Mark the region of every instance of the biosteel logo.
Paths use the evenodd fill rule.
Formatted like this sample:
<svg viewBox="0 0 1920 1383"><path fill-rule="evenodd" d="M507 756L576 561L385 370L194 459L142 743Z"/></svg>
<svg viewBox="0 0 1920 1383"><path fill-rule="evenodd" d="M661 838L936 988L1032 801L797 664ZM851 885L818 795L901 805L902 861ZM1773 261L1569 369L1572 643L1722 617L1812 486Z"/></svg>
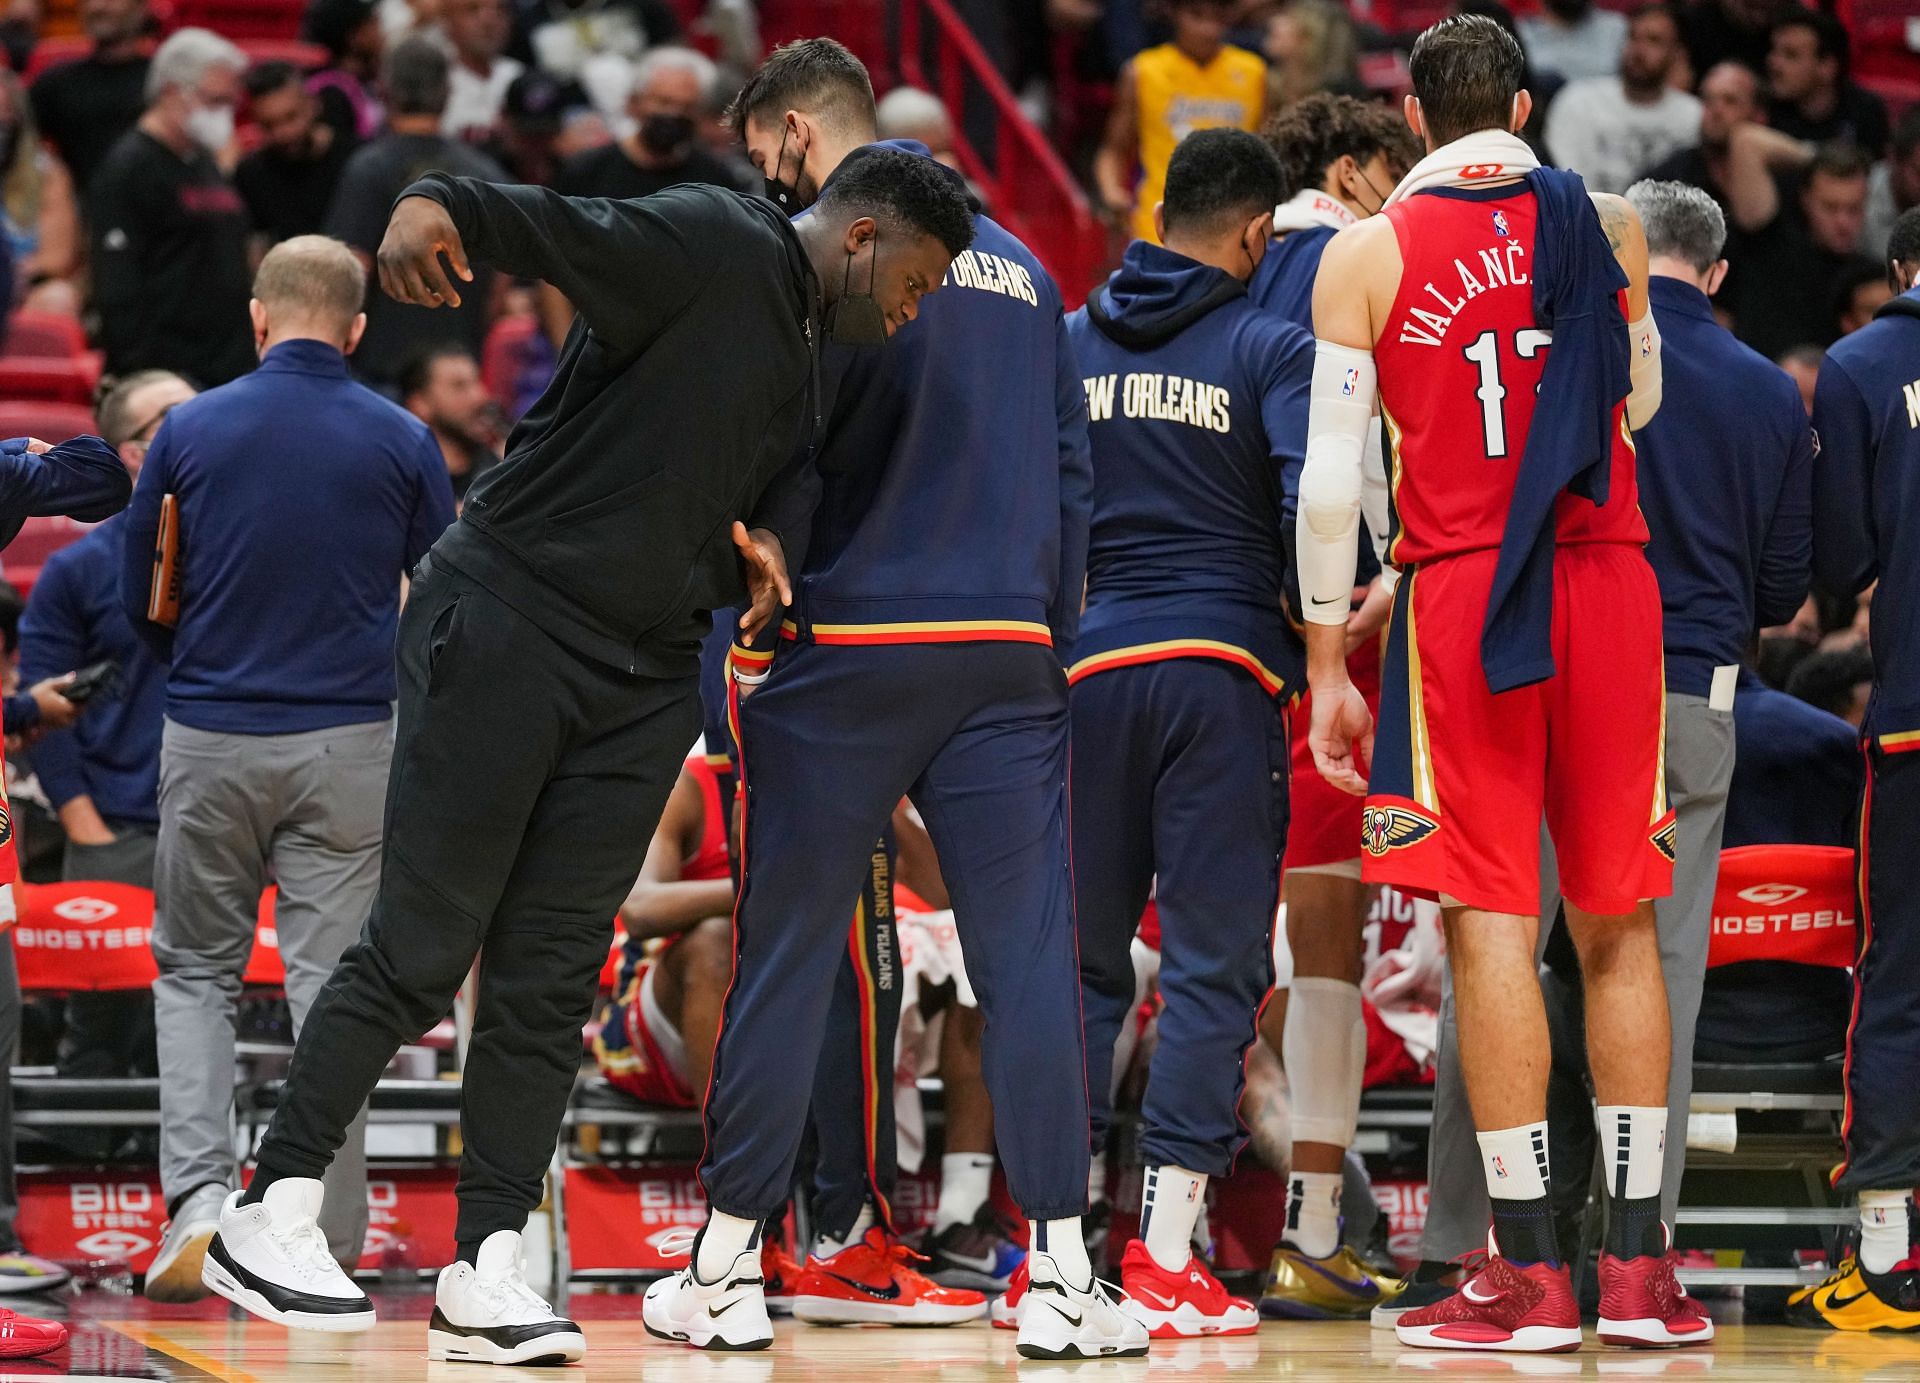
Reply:
<svg viewBox="0 0 1920 1383"><path fill-rule="evenodd" d="M1739 891L1737 895L1742 900L1762 906L1775 906L1795 900L1810 892L1806 887L1780 883L1770 883L1752 886Z"/></svg>

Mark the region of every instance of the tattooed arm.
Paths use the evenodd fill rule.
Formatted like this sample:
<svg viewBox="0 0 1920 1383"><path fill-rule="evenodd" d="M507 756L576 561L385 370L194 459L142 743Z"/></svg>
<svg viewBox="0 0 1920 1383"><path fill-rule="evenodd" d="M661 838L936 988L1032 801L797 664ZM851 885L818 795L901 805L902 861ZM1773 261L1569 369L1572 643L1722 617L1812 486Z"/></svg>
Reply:
<svg viewBox="0 0 1920 1383"><path fill-rule="evenodd" d="M1643 228L1637 212L1625 198L1617 195L1595 193L1591 198L1616 258L1629 279L1626 319L1631 322L1644 317L1648 309L1648 251Z"/></svg>

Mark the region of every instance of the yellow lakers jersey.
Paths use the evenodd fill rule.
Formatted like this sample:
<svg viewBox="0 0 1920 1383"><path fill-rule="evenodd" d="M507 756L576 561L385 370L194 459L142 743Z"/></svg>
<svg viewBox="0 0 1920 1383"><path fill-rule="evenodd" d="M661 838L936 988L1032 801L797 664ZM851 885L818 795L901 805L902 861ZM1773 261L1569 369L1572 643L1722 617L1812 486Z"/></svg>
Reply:
<svg viewBox="0 0 1920 1383"><path fill-rule="evenodd" d="M1141 177L1136 193L1133 232L1136 237L1157 242L1152 210L1163 197L1166 170L1176 144L1194 130L1223 127L1255 131L1264 107L1266 64L1257 54L1225 45L1209 64L1200 66L1171 42L1139 53L1133 61Z"/></svg>

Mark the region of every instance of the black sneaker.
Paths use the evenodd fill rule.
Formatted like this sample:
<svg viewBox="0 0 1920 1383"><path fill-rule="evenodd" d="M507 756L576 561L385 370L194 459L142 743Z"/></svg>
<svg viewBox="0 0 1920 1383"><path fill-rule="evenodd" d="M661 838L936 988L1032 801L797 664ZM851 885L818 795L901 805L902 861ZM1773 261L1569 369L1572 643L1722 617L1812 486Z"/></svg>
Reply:
<svg viewBox="0 0 1920 1383"><path fill-rule="evenodd" d="M994 1297L1006 1291L1016 1268L1025 1259L1025 1250L1013 1241L991 1207L983 1207L971 1223L950 1225L937 1233L929 1229L919 1249L928 1261L922 1270L924 1275L945 1288L975 1290Z"/></svg>
<svg viewBox="0 0 1920 1383"><path fill-rule="evenodd" d="M1404 1289L1396 1296L1373 1307L1369 1319L1374 1328L1393 1329L1402 1314L1433 1305L1451 1296L1457 1291L1462 1269L1461 1262L1440 1262L1423 1260L1412 1275L1406 1279Z"/></svg>

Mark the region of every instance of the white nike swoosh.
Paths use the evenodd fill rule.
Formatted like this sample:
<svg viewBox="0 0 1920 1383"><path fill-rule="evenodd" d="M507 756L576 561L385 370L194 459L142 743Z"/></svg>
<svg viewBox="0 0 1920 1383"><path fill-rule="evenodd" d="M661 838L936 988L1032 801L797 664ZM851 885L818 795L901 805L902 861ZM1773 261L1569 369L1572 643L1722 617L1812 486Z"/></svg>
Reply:
<svg viewBox="0 0 1920 1383"><path fill-rule="evenodd" d="M1139 1288L1139 1295L1148 1297L1157 1302L1166 1309L1174 1309L1177 1304L1176 1300L1165 1296L1146 1288Z"/></svg>
<svg viewBox="0 0 1920 1383"><path fill-rule="evenodd" d="M1469 1300L1478 1304L1491 1304L1501 1299L1501 1293L1488 1297L1484 1297L1477 1294L1472 1284L1468 1283L1462 1287L1463 1294Z"/></svg>
<svg viewBox="0 0 1920 1383"><path fill-rule="evenodd" d="M942 1251L942 1256L958 1265L974 1269L983 1273L991 1273L996 1265L996 1255L989 1253L980 1257L976 1257L960 1254L949 1249Z"/></svg>

